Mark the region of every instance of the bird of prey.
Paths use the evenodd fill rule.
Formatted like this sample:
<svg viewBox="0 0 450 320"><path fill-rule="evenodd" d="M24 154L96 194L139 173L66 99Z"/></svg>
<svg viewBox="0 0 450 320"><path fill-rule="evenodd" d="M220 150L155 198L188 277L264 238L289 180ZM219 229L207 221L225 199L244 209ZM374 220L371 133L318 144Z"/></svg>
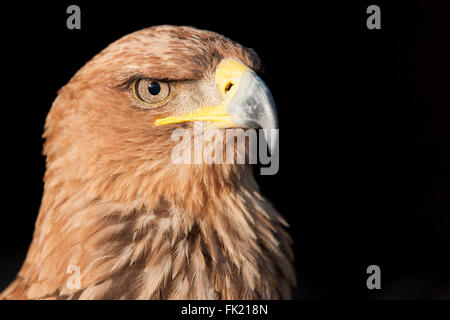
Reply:
<svg viewBox="0 0 450 320"><path fill-rule="evenodd" d="M261 194L250 164L174 164L171 160L172 141L170 136L176 128L190 129L195 124L213 124L222 131L229 128L275 127L276 111L269 90L258 75L262 64L255 52L219 34L190 27L172 26L155 26L129 34L114 42L85 64L59 92L46 118L43 153L46 157L46 166L44 191L32 241L24 263L16 278L0 295L1 299L289 299L296 280L293 265L293 254L285 220Z"/></svg>

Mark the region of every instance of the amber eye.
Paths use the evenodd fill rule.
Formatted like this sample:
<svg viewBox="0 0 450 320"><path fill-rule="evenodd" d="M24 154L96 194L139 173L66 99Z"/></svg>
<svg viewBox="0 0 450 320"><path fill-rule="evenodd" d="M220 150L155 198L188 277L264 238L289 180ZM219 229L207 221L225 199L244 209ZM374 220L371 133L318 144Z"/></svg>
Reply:
<svg viewBox="0 0 450 320"><path fill-rule="evenodd" d="M133 85L133 89L135 97L143 103L149 106L157 106L162 104L166 102L167 98L171 95L172 92L170 84L165 82L150 80L152 79L141 79L135 81Z"/></svg>

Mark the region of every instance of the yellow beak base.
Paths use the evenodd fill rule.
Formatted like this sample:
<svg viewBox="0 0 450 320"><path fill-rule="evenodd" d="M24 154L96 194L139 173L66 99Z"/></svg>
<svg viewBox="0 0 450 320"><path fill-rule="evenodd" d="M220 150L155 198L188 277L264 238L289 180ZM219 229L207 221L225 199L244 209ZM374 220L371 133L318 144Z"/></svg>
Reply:
<svg viewBox="0 0 450 320"><path fill-rule="evenodd" d="M239 80L244 72L250 69L241 63L230 59L223 59L216 68L215 76L215 80L221 94L222 99L222 103L216 106L210 106L202 107L194 111L178 116L173 116L157 119L155 122L156 125L164 125L176 123L180 123L190 121L209 121L214 122L211 126L218 128L236 127L237 126L233 121L233 117L226 111L228 103L230 102L239 84Z"/></svg>
<svg viewBox="0 0 450 320"><path fill-rule="evenodd" d="M180 123L190 121L211 121L216 122L221 127L232 127L233 125L232 117L225 112L226 106L222 104L218 106L208 107L203 107L193 112L187 113L183 115L179 116L174 116L157 119L155 122L156 125L163 125L176 123Z"/></svg>

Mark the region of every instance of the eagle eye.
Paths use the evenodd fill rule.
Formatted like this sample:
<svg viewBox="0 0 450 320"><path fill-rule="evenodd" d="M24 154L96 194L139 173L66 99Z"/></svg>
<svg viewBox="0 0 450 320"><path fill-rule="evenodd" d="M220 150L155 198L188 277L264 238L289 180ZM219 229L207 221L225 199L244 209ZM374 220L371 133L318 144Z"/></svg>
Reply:
<svg viewBox="0 0 450 320"><path fill-rule="evenodd" d="M135 98L140 102L148 106L155 107L164 104L172 93L172 89L170 84L166 82L152 80L150 79L139 79L134 82L132 88Z"/></svg>

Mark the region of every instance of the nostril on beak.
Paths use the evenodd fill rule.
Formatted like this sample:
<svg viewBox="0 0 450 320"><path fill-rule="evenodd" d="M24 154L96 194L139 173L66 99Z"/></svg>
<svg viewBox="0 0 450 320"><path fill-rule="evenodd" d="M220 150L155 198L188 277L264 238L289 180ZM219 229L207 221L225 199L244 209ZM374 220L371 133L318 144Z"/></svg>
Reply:
<svg viewBox="0 0 450 320"><path fill-rule="evenodd" d="M232 82L228 82L225 87L225 92L227 92L232 88L233 84Z"/></svg>

